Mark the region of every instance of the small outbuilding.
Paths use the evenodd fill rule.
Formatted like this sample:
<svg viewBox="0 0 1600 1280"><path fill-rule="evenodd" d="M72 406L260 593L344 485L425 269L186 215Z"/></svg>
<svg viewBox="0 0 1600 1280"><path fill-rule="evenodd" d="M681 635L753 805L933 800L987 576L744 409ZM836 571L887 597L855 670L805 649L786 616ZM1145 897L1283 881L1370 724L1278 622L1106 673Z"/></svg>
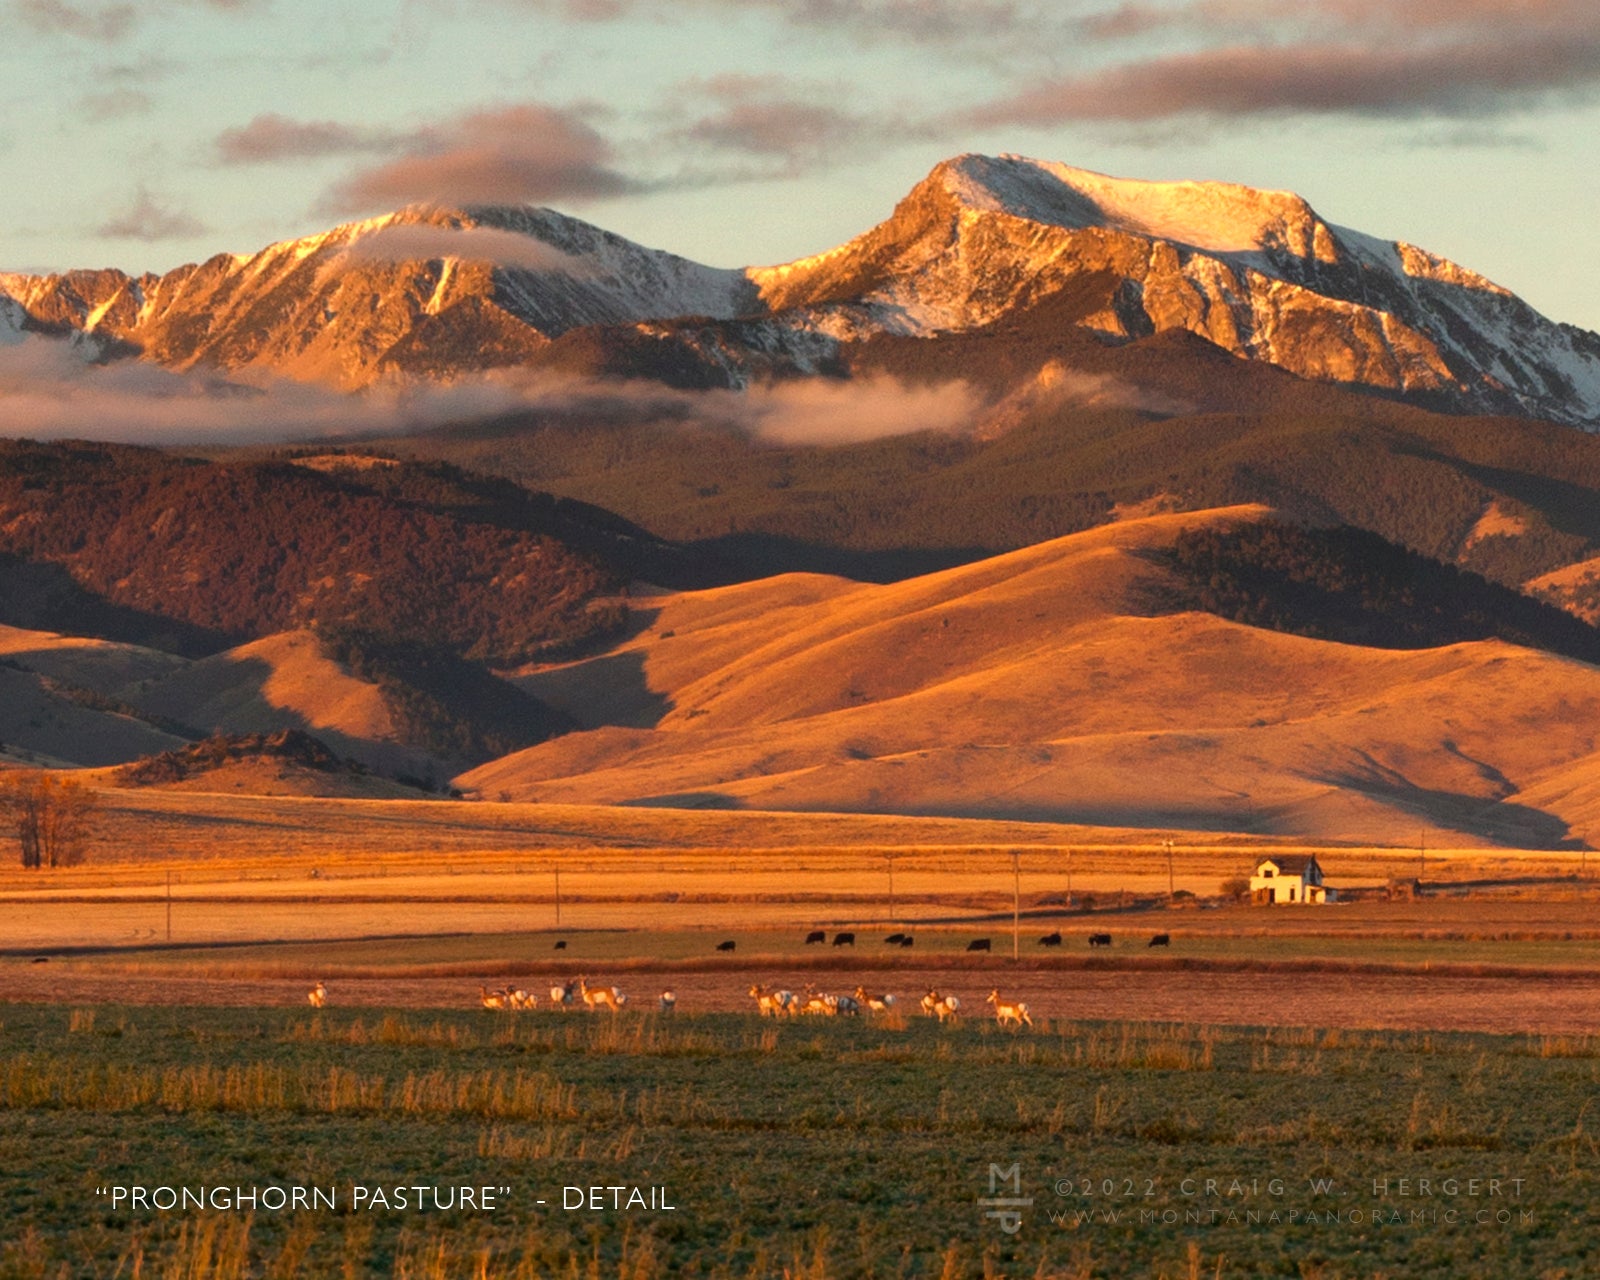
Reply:
<svg viewBox="0 0 1600 1280"><path fill-rule="evenodd" d="M1250 880L1251 902L1260 905L1295 904L1321 904L1335 899L1335 892L1324 886L1323 872L1314 855L1269 855L1259 862Z"/></svg>

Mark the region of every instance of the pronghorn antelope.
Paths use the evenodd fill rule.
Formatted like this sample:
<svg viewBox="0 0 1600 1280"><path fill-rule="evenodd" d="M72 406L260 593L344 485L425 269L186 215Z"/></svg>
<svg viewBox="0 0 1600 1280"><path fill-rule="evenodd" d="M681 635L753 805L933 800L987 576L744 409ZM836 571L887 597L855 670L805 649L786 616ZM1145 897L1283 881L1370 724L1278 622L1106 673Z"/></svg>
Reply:
<svg viewBox="0 0 1600 1280"><path fill-rule="evenodd" d="M836 1000L832 997L808 988L804 1002L799 1011L809 1015L835 1016L838 1012Z"/></svg>
<svg viewBox="0 0 1600 1280"><path fill-rule="evenodd" d="M563 1011L574 1003L577 997L578 984L576 980L570 980L564 983L551 985L550 996L552 1006L561 1008Z"/></svg>
<svg viewBox="0 0 1600 1280"><path fill-rule="evenodd" d="M520 988L508 989L503 993L512 1009L532 1009L537 1007L537 999L536 995Z"/></svg>
<svg viewBox="0 0 1600 1280"><path fill-rule="evenodd" d="M659 999L659 1008L662 1013L671 1013L675 1010L677 999L674 991L670 989L661 992Z"/></svg>
<svg viewBox="0 0 1600 1280"><path fill-rule="evenodd" d="M960 1003L958 997L951 995L941 995L935 990L931 990L922 998L921 1005L926 1014L937 1017L940 1023L958 1018Z"/></svg>
<svg viewBox="0 0 1600 1280"><path fill-rule="evenodd" d="M505 992L499 990L492 992L480 985L480 1001L483 1008L499 1010L509 1008Z"/></svg>
<svg viewBox="0 0 1600 1280"><path fill-rule="evenodd" d="M1019 1029L1024 1025L1033 1026L1026 1003L1019 1001L1006 1001L1001 999L997 990L992 990L986 1001L995 1006L997 1022L1002 1026L1013 1022Z"/></svg>
<svg viewBox="0 0 1600 1280"><path fill-rule="evenodd" d="M757 1003L760 1016L783 1016L789 1013L795 997L787 990L769 991L758 983L750 988L749 994Z"/></svg>
<svg viewBox="0 0 1600 1280"><path fill-rule="evenodd" d="M584 977L579 977L578 982L579 994L587 1007L592 1010L602 1007L608 1008L614 1013L619 1011L626 998L615 986L589 988Z"/></svg>
<svg viewBox="0 0 1600 1280"><path fill-rule="evenodd" d="M319 980L307 995L308 1001L312 1007L320 1009L326 1005L327 991L323 982Z"/></svg>
<svg viewBox="0 0 1600 1280"><path fill-rule="evenodd" d="M887 993L876 995L869 994L864 987L858 986L854 996L855 1000L870 1013L886 1013L892 1010L896 1002L895 996Z"/></svg>

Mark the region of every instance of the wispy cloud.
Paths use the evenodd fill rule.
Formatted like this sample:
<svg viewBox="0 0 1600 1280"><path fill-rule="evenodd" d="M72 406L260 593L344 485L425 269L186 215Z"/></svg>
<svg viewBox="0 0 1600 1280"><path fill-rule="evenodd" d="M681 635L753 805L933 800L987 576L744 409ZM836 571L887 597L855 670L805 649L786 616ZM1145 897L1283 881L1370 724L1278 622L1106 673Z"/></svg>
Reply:
<svg viewBox="0 0 1600 1280"><path fill-rule="evenodd" d="M249 165L345 154L386 153L402 149L407 142L407 135L391 130L366 128L333 121L298 121L276 113L262 113L242 126L223 129L214 140L214 150L218 162L225 165Z"/></svg>
<svg viewBox="0 0 1600 1280"><path fill-rule="evenodd" d="M837 104L850 96L840 87L797 83L784 76L729 74L684 82L675 89L660 121L668 141L686 147L695 153L713 152L771 168L771 176L785 176L825 166L893 138L904 138L916 128L903 113L857 112ZM744 170L738 170L737 178L752 176Z"/></svg>
<svg viewBox="0 0 1600 1280"><path fill-rule="evenodd" d="M574 110L529 104L472 112L441 124L424 127L405 136L393 158L360 170L330 187L321 201L322 208L334 213L358 213L410 203L512 203L591 200L639 191L643 185L615 168L611 144Z"/></svg>
<svg viewBox="0 0 1600 1280"><path fill-rule="evenodd" d="M147 114L154 108L154 99L152 95L142 90L126 87L85 94L79 101L79 109L87 120L100 122Z"/></svg>
<svg viewBox="0 0 1600 1280"><path fill-rule="evenodd" d="M444 227L403 223L390 225L356 239L328 268L335 271L349 261L408 262L450 258L539 271L556 271L571 275L590 275L589 264L535 238L513 232L487 227Z"/></svg>
<svg viewBox="0 0 1600 1280"><path fill-rule="evenodd" d="M95 229L100 238L133 240L149 242L188 238L205 234L208 228L192 215L173 208L155 197L146 189L140 188L133 200L122 212L114 215Z"/></svg>
<svg viewBox="0 0 1600 1280"><path fill-rule="evenodd" d="M910 386L883 375L849 382L811 381L755 387L748 390L684 391L649 383L609 382L515 370L498 371L441 384L386 384L352 396L309 384L281 380L247 385L197 373L179 373L131 360L100 366L88 363L66 341L30 335L15 345L0 347L0 415L6 433L44 439L81 438L164 445L261 442L405 432L516 413L562 420L653 422L665 426L701 425L740 431L755 440L778 445L835 445L923 431L966 433L979 427L983 399L965 382Z"/></svg>
<svg viewBox="0 0 1600 1280"><path fill-rule="evenodd" d="M1010 0L686 0L669 7L652 0L504 0L510 5L580 22L608 22L643 15L661 18L669 14L721 9L743 13L764 12L793 27L819 33L877 40L895 39L912 42L946 42L1015 30L1026 22L1049 18L1051 5Z"/></svg>
<svg viewBox="0 0 1600 1280"><path fill-rule="evenodd" d="M73 3L69 0L12 0L11 8L23 25L37 34L62 35L91 41L108 43L120 40L132 30L138 18L138 9L132 4Z"/></svg>
<svg viewBox="0 0 1600 1280"><path fill-rule="evenodd" d="M141 21L162 7L199 7L240 14L256 11L264 7L268 0L168 0L165 6L152 3L138 5L119 0L11 0L6 5L23 27L37 35L68 37L105 44L119 42L132 33Z"/></svg>
<svg viewBox="0 0 1600 1280"><path fill-rule="evenodd" d="M1083 30L1110 42L1179 36L1190 47L1110 62L1085 71L1049 78L1002 95L967 118L978 124L1050 125L1078 121L1149 121L1188 115L1224 118L1260 117L1283 113L1462 118L1495 115L1600 88L1600 10L1585 0L1426 0L1400 5L1369 0L1258 0L1194 0L1173 5L1127 4L1083 20Z"/></svg>

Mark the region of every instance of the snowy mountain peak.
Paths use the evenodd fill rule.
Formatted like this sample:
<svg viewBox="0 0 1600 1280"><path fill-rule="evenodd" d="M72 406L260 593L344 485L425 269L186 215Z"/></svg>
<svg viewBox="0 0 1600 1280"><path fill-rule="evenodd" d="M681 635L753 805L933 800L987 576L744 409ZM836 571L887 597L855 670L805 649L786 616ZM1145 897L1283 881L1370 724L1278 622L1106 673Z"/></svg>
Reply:
<svg viewBox="0 0 1600 1280"><path fill-rule="evenodd" d="M1009 154L996 157L968 154L940 164L929 178L964 206L1073 230L1104 227L1211 252L1287 251L1301 257L1332 258L1332 243L1326 226L1303 198L1292 192L1255 189L1223 182L1120 179L1063 164Z"/></svg>
<svg viewBox="0 0 1600 1280"><path fill-rule="evenodd" d="M356 389L390 377L433 380L548 359L585 370L677 379L690 385L743 385L753 378L847 370L853 345L882 334L925 339L984 327L1070 297L1056 321L1114 346L1181 329L1245 360L1267 362L1307 379L1365 386L1458 410L1524 413L1600 430L1600 336L1553 323L1484 277L1419 248L1330 225L1298 194L1219 182L1128 180L1025 156L966 154L938 164L881 223L835 249L777 266L724 271L653 249L554 210L522 206L418 206L151 277L82 270L51 276L0 276L0 342L25 330L91 340L96 357L133 356L169 366L296 378Z"/></svg>

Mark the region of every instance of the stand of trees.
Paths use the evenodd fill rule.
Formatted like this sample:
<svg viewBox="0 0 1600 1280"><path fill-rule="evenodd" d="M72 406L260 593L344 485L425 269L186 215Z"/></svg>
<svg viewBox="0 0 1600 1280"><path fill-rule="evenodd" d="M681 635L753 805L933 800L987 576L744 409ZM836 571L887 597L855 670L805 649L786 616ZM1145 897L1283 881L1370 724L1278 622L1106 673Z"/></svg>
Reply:
<svg viewBox="0 0 1600 1280"><path fill-rule="evenodd" d="M81 861L92 830L96 801L93 791L75 780L59 778L44 772L29 772L0 777L0 815L19 843L23 868L50 868L73 865Z"/></svg>

